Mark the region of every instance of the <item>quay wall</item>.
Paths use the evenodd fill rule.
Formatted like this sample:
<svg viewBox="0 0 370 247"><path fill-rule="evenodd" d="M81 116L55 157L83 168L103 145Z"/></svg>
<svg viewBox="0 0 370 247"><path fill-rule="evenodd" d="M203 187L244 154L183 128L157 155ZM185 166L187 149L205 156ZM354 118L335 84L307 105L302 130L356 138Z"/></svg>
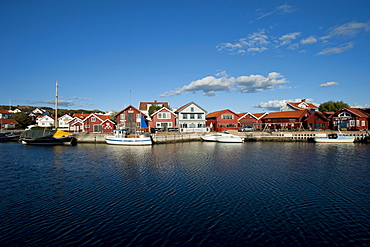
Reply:
<svg viewBox="0 0 370 247"><path fill-rule="evenodd" d="M238 132L233 130L228 132L237 135L241 137L246 141L268 141L291 142L303 142L312 141L314 137L327 137L327 135L333 133L338 133L335 131L304 131L282 132L264 132L260 131L248 132ZM163 133L151 134L154 144L181 142L201 141L201 135L204 133L184 133L171 132L167 133ZM105 137L108 133L100 134L102 133L80 133L75 135L79 143L105 143ZM370 139L370 132L366 131L343 131L342 133L349 136L355 136L355 142L365 142Z"/></svg>

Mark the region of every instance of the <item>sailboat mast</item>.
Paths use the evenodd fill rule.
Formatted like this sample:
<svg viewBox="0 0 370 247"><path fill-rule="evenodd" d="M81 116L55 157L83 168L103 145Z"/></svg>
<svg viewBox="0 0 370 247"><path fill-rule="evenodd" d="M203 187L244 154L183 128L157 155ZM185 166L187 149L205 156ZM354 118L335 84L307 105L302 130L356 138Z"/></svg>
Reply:
<svg viewBox="0 0 370 247"><path fill-rule="evenodd" d="M58 126L58 81L56 81L56 92L55 107L55 127L57 130Z"/></svg>

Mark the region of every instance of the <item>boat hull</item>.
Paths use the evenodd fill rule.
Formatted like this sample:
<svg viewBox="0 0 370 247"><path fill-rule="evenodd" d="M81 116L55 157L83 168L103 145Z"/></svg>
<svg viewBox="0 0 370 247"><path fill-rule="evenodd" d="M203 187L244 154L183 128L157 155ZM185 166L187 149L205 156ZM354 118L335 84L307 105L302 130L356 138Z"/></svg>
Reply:
<svg viewBox="0 0 370 247"><path fill-rule="evenodd" d="M107 144L120 145L137 146L148 145L152 145L153 143L151 137L134 137L132 138L128 137L124 137L107 136L105 139Z"/></svg>
<svg viewBox="0 0 370 247"><path fill-rule="evenodd" d="M62 138L45 138L31 139L25 138L21 139L22 144L29 145L47 145L51 146L56 145L64 145L75 146L77 143L77 139L74 137L64 137Z"/></svg>
<svg viewBox="0 0 370 247"><path fill-rule="evenodd" d="M354 137L348 138L342 138L336 139L324 138L316 137L315 139L314 137L314 142L319 143L353 143L355 139Z"/></svg>
<svg viewBox="0 0 370 247"><path fill-rule="evenodd" d="M242 143L243 141L243 139L239 137L220 137L222 138L217 138L217 141L223 143Z"/></svg>

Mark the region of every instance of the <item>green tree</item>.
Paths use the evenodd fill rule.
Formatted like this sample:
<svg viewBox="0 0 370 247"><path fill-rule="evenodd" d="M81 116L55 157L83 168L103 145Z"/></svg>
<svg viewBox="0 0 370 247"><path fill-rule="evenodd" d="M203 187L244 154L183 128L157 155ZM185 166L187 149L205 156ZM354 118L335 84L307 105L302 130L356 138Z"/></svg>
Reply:
<svg viewBox="0 0 370 247"><path fill-rule="evenodd" d="M149 117L151 115L156 111L162 108L161 106L155 105L151 105L148 110Z"/></svg>
<svg viewBox="0 0 370 247"><path fill-rule="evenodd" d="M319 111L324 112L334 112L342 108L349 108L349 105L345 103L342 101L335 101L337 102L331 101L327 101L329 102L325 102L319 105Z"/></svg>
<svg viewBox="0 0 370 247"><path fill-rule="evenodd" d="M16 120L18 123L17 129L18 128L24 129L29 125L35 124L35 121L32 120L27 114L23 113L17 113L15 114L11 114L11 118Z"/></svg>

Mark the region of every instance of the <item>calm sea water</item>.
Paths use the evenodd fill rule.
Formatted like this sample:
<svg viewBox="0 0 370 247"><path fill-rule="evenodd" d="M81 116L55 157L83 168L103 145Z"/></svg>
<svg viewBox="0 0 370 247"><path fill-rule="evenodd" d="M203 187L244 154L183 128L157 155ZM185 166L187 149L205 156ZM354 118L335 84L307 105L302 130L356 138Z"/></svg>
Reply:
<svg viewBox="0 0 370 247"><path fill-rule="evenodd" d="M362 144L267 143L251 143L235 144L192 142L188 143L155 145L151 147L127 147L106 145L80 144L75 147L46 147L28 146L12 143L0 143L0 246L9 246L202 246L370 246L370 145Z"/></svg>

